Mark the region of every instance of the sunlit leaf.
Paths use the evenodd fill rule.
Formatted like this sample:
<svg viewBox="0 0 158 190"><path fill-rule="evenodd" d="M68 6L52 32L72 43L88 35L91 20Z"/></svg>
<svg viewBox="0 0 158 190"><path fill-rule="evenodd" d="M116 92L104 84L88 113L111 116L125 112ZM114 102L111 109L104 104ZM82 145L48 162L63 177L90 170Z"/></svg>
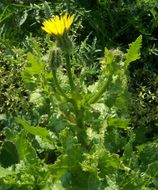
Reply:
<svg viewBox="0 0 158 190"><path fill-rule="evenodd" d="M140 58L140 49L142 45L142 35L141 35L135 40L136 41L131 44L130 45L128 50L125 56L126 57L126 61L125 62L127 66L129 63L134 61Z"/></svg>
<svg viewBox="0 0 158 190"><path fill-rule="evenodd" d="M27 132L28 132L34 135L39 135L41 137L47 137L48 135L48 130L44 128L40 127L34 127L30 126L27 122L21 119L17 119L17 122L23 126Z"/></svg>
<svg viewBox="0 0 158 190"><path fill-rule="evenodd" d="M10 170L6 168L4 168L0 166L0 178L6 177L6 176L14 174L16 172L11 171L11 168ZM0 187L1 187L1 186L0 185Z"/></svg>

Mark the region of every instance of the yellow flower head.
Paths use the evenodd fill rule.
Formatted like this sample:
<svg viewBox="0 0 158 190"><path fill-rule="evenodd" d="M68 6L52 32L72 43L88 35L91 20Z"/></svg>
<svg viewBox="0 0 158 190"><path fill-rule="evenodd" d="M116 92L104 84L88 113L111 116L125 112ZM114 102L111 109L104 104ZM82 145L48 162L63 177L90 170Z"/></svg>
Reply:
<svg viewBox="0 0 158 190"><path fill-rule="evenodd" d="M55 17L44 21L43 24L42 29L47 32L47 33L52 34L56 36L63 36L64 33L69 30L70 27L73 21L74 17L73 15L71 16L66 13L65 15L58 17L60 16L55 16Z"/></svg>

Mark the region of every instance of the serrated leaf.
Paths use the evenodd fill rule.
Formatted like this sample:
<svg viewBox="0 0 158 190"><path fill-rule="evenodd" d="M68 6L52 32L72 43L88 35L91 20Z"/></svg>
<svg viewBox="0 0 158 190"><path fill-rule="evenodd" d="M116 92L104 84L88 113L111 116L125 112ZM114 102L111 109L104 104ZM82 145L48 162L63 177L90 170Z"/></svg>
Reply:
<svg viewBox="0 0 158 190"><path fill-rule="evenodd" d="M34 164L38 163L38 160L35 149L33 147L26 137L26 133L23 129L17 136L16 138L16 142L15 142L17 150L19 155L19 159L25 161L26 161L30 164Z"/></svg>
<svg viewBox="0 0 158 190"><path fill-rule="evenodd" d="M119 155L112 153L114 154L112 154L104 148L102 147L100 147L100 150L97 150L97 154L99 157L99 164L101 168L102 171L103 169L105 173L106 172L108 171L109 173L112 172L113 169L119 169L129 171L129 168L125 166L119 157Z"/></svg>
<svg viewBox="0 0 158 190"><path fill-rule="evenodd" d="M32 53L28 53L28 60L31 64L31 66L30 67L26 67L24 71L24 75L26 71L27 72L31 75L33 75L38 74L42 72L44 68L44 65L40 64L37 57L35 57Z"/></svg>
<svg viewBox="0 0 158 190"><path fill-rule="evenodd" d="M126 54L125 55L126 59L125 63L127 67L128 65L128 64L140 58L140 49L142 45L142 35L141 35L135 40L136 41L132 43L129 48Z"/></svg>
<svg viewBox="0 0 158 190"><path fill-rule="evenodd" d="M105 63L107 64L111 64L113 61L113 52L109 50L106 48L105 49Z"/></svg>

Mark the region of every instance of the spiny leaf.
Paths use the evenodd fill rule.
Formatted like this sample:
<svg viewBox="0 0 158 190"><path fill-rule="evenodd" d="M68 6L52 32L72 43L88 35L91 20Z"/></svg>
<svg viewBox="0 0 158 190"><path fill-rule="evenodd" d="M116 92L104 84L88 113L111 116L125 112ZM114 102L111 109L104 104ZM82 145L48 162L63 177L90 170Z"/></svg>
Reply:
<svg viewBox="0 0 158 190"><path fill-rule="evenodd" d="M129 48L126 54L125 55L126 59L125 63L128 67L128 64L140 58L140 49L142 45L142 35L141 35L135 40L136 41L132 43Z"/></svg>
<svg viewBox="0 0 158 190"><path fill-rule="evenodd" d="M31 164L36 164L38 163L38 159L36 153L36 152L32 145L29 141L26 136L26 134L25 130L23 130L17 135L16 140L16 142L15 142L17 150L19 155L19 159L27 162Z"/></svg>

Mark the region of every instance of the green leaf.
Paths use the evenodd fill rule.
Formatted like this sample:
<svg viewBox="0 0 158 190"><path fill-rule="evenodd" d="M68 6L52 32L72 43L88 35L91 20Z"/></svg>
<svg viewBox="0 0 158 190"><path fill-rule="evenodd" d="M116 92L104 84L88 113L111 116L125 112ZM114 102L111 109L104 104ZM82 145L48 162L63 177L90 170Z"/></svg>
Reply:
<svg viewBox="0 0 158 190"><path fill-rule="evenodd" d="M26 69L30 74L35 75L33 74L38 74L43 71L43 67L44 68L42 64L40 63L39 62L38 58L33 55L32 53L28 53L28 60L31 64L31 67L27 67Z"/></svg>
<svg viewBox="0 0 158 190"><path fill-rule="evenodd" d="M31 95L30 93L30 102L38 106L39 107L43 105L44 103L44 98L38 89L33 92L32 93Z"/></svg>
<svg viewBox="0 0 158 190"><path fill-rule="evenodd" d="M155 177L158 173L158 161L156 161L148 165L148 167L146 171L146 173L152 177Z"/></svg>
<svg viewBox="0 0 158 190"><path fill-rule="evenodd" d="M108 121L108 126L119 128L127 129L127 128L129 124L129 119L123 118L109 118Z"/></svg>
<svg viewBox="0 0 158 190"><path fill-rule="evenodd" d="M109 50L106 48L105 49L105 63L107 64L111 64L113 61L114 56L113 58L113 52Z"/></svg>
<svg viewBox="0 0 158 190"><path fill-rule="evenodd" d="M125 166L119 157L120 156L116 154L112 154L103 147L99 145L98 147L99 149L98 151L97 149L96 156L99 158L98 161L100 169L100 170L104 176L106 172L108 174L109 174L114 172L117 168L118 169L129 171L129 168Z"/></svg>
<svg viewBox="0 0 158 190"><path fill-rule="evenodd" d="M70 168L72 167L76 167L81 160L82 155L81 154L81 149L80 144L77 143L77 141L76 137L74 137L71 131L67 128L63 130L60 134L60 141L62 145L63 149L63 150L66 154L67 156L68 154L67 162L67 166L68 164Z"/></svg>
<svg viewBox="0 0 158 190"><path fill-rule="evenodd" d="M106 178L108 185L106 189L107 190L119 190L119 188L116 182L116 181L115 177L111 177L107 176Z"/></svg>
<svg viewBox="0 0 158 190"><path fill-rule="evenodd" d="M0 114L0 121L3 120L7 120L6 114Z"/></svg>
<svg viewBox="0 0 158 190"><path fill-rule="evenodd" d="M56 180L52 187L52 189L59 190L65 190L65 189L62 185L60 180Z"/></svg>
<svg viewBox="0 0 158 190"><path fill-rule="evenodd" d="M130 138L128 142L127 142L124 148L123 158L125 162L126 160L126 164L130 164L131 160L131 159L134 155L133 146L134 140L135 142L135 134L132 132L130 132L130 136L129 134Z"/></svg>
<svg viewBox="0 0 158 190"><path fill-rule="evenodd" d="M126 54L125 55L126 59L125 63L128 67L128 64L140 58L140 49L142 45L142 35L141 35L135 40L136 41L132 43L129 48Z"/></svg>
<svg viewBox="0 0 158 190"><path fill-rule="evenodd" d="M0 166L0 178L6 177L6 176L14 174L14 172L8 169L4 168Z"/></svg>
<svg viewBox="0 0 158 190"><path fill-rule="evenodd" d="M26 131L34 135L37 135L44 138L48 137L49 134L47 129L40 127L35 127L31 126L25 121L19 118L18 117L17 122L23 126Z"/></svg>
<svg viewBox="0 0 158 190"><path fill-rule="evenodd" d="M29 163L30 164L37 164L38 162L38 160L36 152L32 145L28 140L26 136L26 132L23 130L17 135L16 140L16 142L15 142L17 150L19 155L19 159L22 160L23 160Z"/></svg>
<svg viewBox="0 0 158 190"><path fill-rule="evenodd" d="M46 19L50 19L52 16L52 12L51 8L46 0L45 2L44 0L43 6L44 12Z"/></svg>
<svg viewBox="0 0 158 190"><path fill-rule="evenodd" d="M0 151L0 164L4 167L8 167L19 162L19 158L18 153L16 147L13 143L9 141L5 141L2 146L2 147Z"/></svg>
<svg viewBox="0 0 158 190"><path fill-rule="evenodd" d="M21 18L19 24L19 26L23 25L25 22L28 16L28 15L27 11L24 11L24 13Z"/></svg>
<svg viewBox="0 0 158 190"><path fill-rule="evenodd" d="M49 147L50 149L50 146L52 150L53 149L55 148L56 140L56 136L53 135L53 133L48 133L50 132L46 129L41 127L36 126L36 127L31 126L25 121L19 118L18 117L17 122L23 126L25 130L33 135L36 135L41 138L41 141L38 139L40 138L35 139L39 142L41 142L43 143L41 145L46 147L47 145L47 149Z"/></svg>

